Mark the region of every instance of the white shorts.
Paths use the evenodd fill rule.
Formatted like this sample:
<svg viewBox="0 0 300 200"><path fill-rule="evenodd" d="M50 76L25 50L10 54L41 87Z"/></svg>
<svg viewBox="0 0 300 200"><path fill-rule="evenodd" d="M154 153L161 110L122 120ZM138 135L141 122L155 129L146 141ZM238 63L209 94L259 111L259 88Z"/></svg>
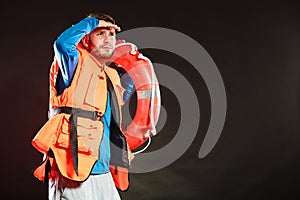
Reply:
<svg viewBox="0 0 300 200"><path fill-rule="evenodd" d="M120 196L114 183L111 173L107 173L98 175L90 175L86 181L82 182L73 181L62 176L59 171L53 170L51 172L53 177L49 179L48 196L50 200L121 200Z"/></svg>

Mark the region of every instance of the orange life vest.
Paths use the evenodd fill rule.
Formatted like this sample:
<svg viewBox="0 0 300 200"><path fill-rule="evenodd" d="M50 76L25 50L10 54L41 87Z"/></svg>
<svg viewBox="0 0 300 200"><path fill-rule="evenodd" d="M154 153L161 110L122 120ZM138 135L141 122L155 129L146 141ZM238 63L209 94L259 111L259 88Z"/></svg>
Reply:
<svg viewBox="0 0 300 200"><path fill-rule="evenodd" d="M95 120L78 117L77 126L78 150L78 174L75 173L70 148L70 125L69 120L70 114L61 113L54 116L47 121L32 140L32 145L42 153L47 154L51 150L54 155L55 161L59 170L63 176L76 181L83 181L88 177L94 164L99 159L99 148L103 133L103 123L99 120ZM78 108L89 111L97 111L100 115L105 113L107 98L107 83L106 79L109 78L113 87L117 98L119 110L123 104L122 95L124 90L121 85L119 76L115 69L107 67L101 72L99 63L79 44L77 48L80 54L78 64L70 86L64 90L58 97L55 87L56 77L59 69L57 61L54 59L51 67L50 76L50 108L69 107ZM45 180L47 175L44 174L47 160L50 160L50 165L53 161L53 158L47 157L44 163L34 170L34 175L40 180ZM122 190L128 188L128 178L125 177L125 182L120 186ZM121 112L118 112L118 120L120 124L122 120ZM132 159L131 154L127 157ZM126 169L126 175L128 176L128 171ZM128 147L128 155L130 151ZM121 129L121 124L118 125Z"/></svg>

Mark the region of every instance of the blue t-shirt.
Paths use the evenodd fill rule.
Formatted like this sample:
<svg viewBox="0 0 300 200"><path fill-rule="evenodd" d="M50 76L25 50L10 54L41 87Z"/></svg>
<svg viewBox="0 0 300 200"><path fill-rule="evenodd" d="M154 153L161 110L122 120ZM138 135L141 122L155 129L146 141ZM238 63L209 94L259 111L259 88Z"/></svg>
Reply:
<svg viewBox="0 0 300 200"><path fill-rule="evenodd" d="M104 130L103 137L102 141L100 145L100 155L99 159L95 164L92 170L91 174L100 174L109 172L110 149L110 129L111 115L110 96L110 92L108 92L107 104L105 113L102 118L102 121L104 125Z"/></svg>

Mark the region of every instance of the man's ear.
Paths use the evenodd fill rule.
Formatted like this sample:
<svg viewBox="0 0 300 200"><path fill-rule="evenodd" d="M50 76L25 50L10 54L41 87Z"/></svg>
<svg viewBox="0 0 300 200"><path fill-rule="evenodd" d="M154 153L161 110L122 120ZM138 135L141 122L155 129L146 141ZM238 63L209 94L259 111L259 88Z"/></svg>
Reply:
<svg viewBox="0 0 300 200"><path fill-rule="evenodd" d="M81 39L83 40L81 40L84 47L88 49L89 45L89 37L90 36L86 35Z"/></svg>

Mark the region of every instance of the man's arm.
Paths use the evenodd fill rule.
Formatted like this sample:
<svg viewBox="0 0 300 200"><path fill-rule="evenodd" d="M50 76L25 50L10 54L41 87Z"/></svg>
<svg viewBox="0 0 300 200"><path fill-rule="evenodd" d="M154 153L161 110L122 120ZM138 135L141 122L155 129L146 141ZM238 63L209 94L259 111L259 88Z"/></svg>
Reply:
<svg viewBox="0 0 300 200"><path fill-rule="evenodd" d="M67 29L62 33L59 36L53 45L54 49L55 56L58 62L62 77L62 82L63 86L59 86L65 88L69 86L73 77L76 66L78 62L78 58L79 54L76 47L83 37L88 34L98 26L99 22L98 18L87 17Z"/></svg>

